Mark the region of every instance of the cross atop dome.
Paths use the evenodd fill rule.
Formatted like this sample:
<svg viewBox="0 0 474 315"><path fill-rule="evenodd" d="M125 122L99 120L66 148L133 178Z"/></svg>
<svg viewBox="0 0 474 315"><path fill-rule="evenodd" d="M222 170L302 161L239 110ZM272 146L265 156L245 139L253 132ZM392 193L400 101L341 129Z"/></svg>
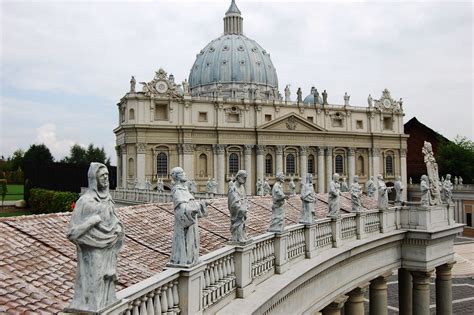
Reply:
<svg viewBox="0 0 474 315"><path fill-rule="evenodd" d="M238 8L235 2L235 0L232 0L231 4L225 15L224 20L224 34L239 34L239 35L243 34L243 19L241 16L241 12Z"/></svg>

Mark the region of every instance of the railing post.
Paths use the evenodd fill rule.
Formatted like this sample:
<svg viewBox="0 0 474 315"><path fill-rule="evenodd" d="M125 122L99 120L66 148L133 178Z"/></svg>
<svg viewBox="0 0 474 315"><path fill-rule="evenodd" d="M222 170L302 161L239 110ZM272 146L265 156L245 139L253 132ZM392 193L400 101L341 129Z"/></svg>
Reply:
<svg viewBox="0 0 474 315"><path fill-rule="evenodd" d="M454 218L454 204L452 202L448 201L447 210L448 225L451 225L455 223Z"/></svg>
<svg viewBox="0 0 474 315"><path fill-rule="evenodd" d="M277 274L281 274L285 272L289 269L289 265L287 247L289 231L283 231L283 232L275 233L275 240L274 244L275 248L275 271Z"/></svg>
<svg viewBox="0 0 474 315"><path fill-rule="evenodd" d="M178 285L179 307L181 311L180 315L201 314L203 309L202 304L203 287L205 286L204 279L204 274L205 264L200 264L196 267L180 269L180 275L178 279Z"/></svg>
<svg viewBox="0 0 474 315"><path fill-rule="evenodd" d="M366 220L366 213L362 212L357 212L356 215L356 227L357 239L362 239L366 238L365 226Z"/></svg>
<svg viewBox="0 0 474 315"><path fill-rule="evenodd" d="M341 245L341 217L331 217L331 225L332 235L333 247L337 248L338 247Z"/></svg>
<svg viewBox="0 0 474 315"><path fill-rule="evenodd" d="M391 209L379 210L380 228L380 232L382 233L386 233L394 230L395 228L396 220L395 211L393 208L389 208Z"/></svg>
<svg viewBox="0 0 474 315"><path fill-rule="evenodd" d="M316 243L316 228L317 224L315 223L311 223L313 224L305 224L304 234L305 240L305 257L309 259L315 256L317 246Z"/></svg>
<svg viewBox="0 0 474 315"><path fill-rule="evenodd" d="M256 243L249 243L245 244L241 244L235 245L234 262L235 260L235 271L237 291L237 298L245 298L255 290L255 286L252 282L252 265L251 267L252 250L256 247Z"/></svg>

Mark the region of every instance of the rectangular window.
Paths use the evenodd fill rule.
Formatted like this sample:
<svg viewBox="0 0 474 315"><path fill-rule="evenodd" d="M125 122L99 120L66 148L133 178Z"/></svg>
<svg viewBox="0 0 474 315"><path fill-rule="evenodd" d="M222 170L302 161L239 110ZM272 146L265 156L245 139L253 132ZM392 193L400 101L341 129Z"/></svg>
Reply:
<svg viewBox="0 0 474 315"><path fill-rule="evenodd" d="M472 227L473 226L472 223L472 213L466 213L466 224L468 227Z"/></svg>
<svg viewBox="0 0 474 315"><path fill-rule="evenodd" d="M335 127L343 127L343 123L342 119L335 118L333 119L332 120L332 126Z"/></svg>
<svg viewBox="0 0 474 315"><path fill-rule="evenodd" d="M307 119L308 121L313 122L314 120L312 116L308 116Z"/></svg>
<svg viewBox="0 0 474 315"><path fill-rule="evenodd" d="M208 120L207 116L207 112L199 112L198 119L199 122L207 122Z"/></svg>
<svg viewBox="0 0 474 315"><path fill-rule="evenodd" d="M240 122L240 118L239 114L233 113L229 113L227 117L227 121L232 123L236 123Z"/></svg>
<svg viewBox="0 0 474 315"><path fill-rule="evenodd" d="M268 114L266 114L265 117L265 122L270 122L272 119L272 115Z"/></svg>
<svg viewBox="0 0 474 315"><path fill-rule="evenodd" d="M363 129L363 121L361 120L357 120L356 123L356 129Z"/></svg>
<svg viewBox="0 0 474 315"><path fill-rule="evenodd" d="M392 118L390 117L384 117L383 122L383 126L384 130L392 130L393 128L392 122Z"/></svg>
<svg viewBox="0 0 474 315"><path fill-rule="evenodd" d="M155 115L154 119L157 120L168 120L168 106L166 105L162 105L156 104L155 107Z"/></svg>

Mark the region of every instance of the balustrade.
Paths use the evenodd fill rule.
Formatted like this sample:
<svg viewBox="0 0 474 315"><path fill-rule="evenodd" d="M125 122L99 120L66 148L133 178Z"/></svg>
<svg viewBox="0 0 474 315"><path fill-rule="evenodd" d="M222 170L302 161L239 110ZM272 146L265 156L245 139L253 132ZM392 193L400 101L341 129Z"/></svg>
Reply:
<svg viewBox="0 0 474 315"><path fill-rule="evenodd" d="M355 215L351 214L342 218L341 223L341 239L344 239L343 240L357 237L357 231L356 220Z"/></svg>
<svg viewBox="0 0 474 315"><path fill-rule="evenodd" d="M324 220L320 220L316 221L317 225L316 228L315 239L316 247L319 248L323 248L327 246L332 246L332 232L331 223L329 219L322 219Z"/></svg>
<svg viewBox="0 0 474 315"><path fill-rule="evenodd" d="M258 278L274 270L275 260L275 248L273 234L269 233L260 237L255 240L256 244L255 248L252 249L251 264L251 275L252 279Z"/></svg>
<svg viewBox="0 0 474 315"><path fill-rule="evenodd" d="M233 254L233 252L227 255L210 262L206 262L206 267L204 271L204 279L202 291L202 304L204 310L215 304L228 295L235 291L236 287L235 265Z"/></svg>
<svg viewBox="0 0 474 315"><path fill-rule="evenodd" d="M365 228L364 226L365 233L368 233L379 232L380 228L380 222L379 213L380 212L376 211L371 210L373 211L368 211L365 218Z"/></svg>
<svg viewBox="0 0 474 315"><path fill-rule="evenodd" d="M290 227L289 231L287 247L288 258L290 261L305 255L305 245L304 226L300 225L292 229Z"/></svg>

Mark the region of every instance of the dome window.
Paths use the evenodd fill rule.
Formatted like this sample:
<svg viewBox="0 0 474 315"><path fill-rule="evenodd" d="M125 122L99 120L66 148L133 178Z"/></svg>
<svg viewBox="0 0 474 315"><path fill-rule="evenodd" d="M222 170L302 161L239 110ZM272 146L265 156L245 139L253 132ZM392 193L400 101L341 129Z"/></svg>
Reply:
<svg viewBox="0 0 474 315"><path fill-rule="evenodd" d="M215 51L215 49L216 48L212 47L209 49L209 53L210 51L211 53Z"/></svg>
<svg viewBox="0 0 474 315"><path fill-rule="evenodd" d="M257 51L258 53L258 49L255 47L253 47L252 50L252 52L256 53Z"/></svg>
<svg viewBox="0 0 474 315"><path fill-rule="evenodd" d="M244 47L242 45L238 47L238 51L244 51Z"/></svg>
<svg viewBox="0 0 474 315"><path fill-rule="evenodd" d="M211 63L209 61L208 63L207 61L206 66L209 67Z"/></svg>
<svg viewBox="0 0 474 315"><path fill-rule="evenodd" d="M223 60L222 63L222 65L226 65L227 64L227 60Z"/></svg>
<svg viewBox="0 0 474 315"><path fill-rule="evenodd" d="M229 47L228 46L224 46L223 49L223 51L228 51L229 49Z"/></svg>
<svg viewBox="0 0 474 315"><path fill-rule="evenodd" d="M245 63L244 59L243 61L242 59L240 62L241 65L244 65Z"/></svg>

